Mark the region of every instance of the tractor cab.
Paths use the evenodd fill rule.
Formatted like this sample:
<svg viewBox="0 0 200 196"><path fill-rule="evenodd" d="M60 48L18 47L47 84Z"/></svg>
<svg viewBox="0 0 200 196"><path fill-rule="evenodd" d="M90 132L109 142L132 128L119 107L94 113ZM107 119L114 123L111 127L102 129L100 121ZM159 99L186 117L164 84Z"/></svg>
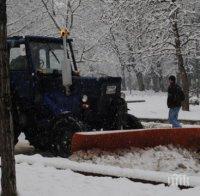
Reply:
<svg viewBox="0 0 200 196"><path fill-rule="evenodd" d="M62 71L63 55L64 51L63 50L63 44L62 39L56 38L41 37L33 36L26 36L25 38L21 37L13 37L8 39L8 43L10 54L10 67L11 73L13 73L18 80L20 75L26 75L26 77L21 77L22 80L27 79L29 82L31 78L34 78L37 74L44 75L61 75ZM72 40L68 39L67 42L67 47L69 48L67 52L67 58L72 60L68 62L73 71L77 69L76 63L73 52L72 47Z"/></svg>
<svg viewBox="0 0 200 196"><path fill-rule="evenodd" d="M56 115L63 112L73 110L73 105L72 94L70 93L66 97L66 90L63 85L62 72L63 56L64 52L62 39L58 38L54 38L33 36L26 36L25 38L21 37L13 37L8 39L8 43L10 54L10 61L11 83L11 87L16 90L19 98L24 100L28 104L33 104L33 102L44 102L50 104L51 111ZM75 75L77 68L72 48L72 40L68 38L66 43L67 47L67 58L69 59L67 62L70 67L70 75ZM53 99L55 100L53 102L48 101ZM43 99L49 99L47 101ZM57 103L52 103L55 101ZM51 97L51 99L47 98Z"/></svg>

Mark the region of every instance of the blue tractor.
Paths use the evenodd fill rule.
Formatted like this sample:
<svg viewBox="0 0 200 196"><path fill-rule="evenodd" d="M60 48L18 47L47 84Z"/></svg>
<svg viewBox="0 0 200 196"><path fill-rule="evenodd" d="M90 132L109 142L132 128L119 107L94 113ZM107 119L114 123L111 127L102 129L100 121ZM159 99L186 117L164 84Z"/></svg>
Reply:
<svg viewBox="0 0 200 196"><path fill-rule="evenodd" d="M10 57L10 71L12 102L12 109L14 129L15 145L18 141L18 136L23 131L27 139L36 149L52 151L54 155L64 157L69 156L71 140L74 133L82 131L132 129L137 129L142 128L140 121L135 117L127 113L127 105L121 92L121 77L105 77L100 76L94 77L83 77L79 75L72 47L72 39L67 39L65 47L62 39L58 38L34 36L28 36L24 37L11 37L7 40ZM63 66L63 52L64 48L66 49L68 64L70 67L71 82L67 87L65 83L66 75Z"/></svg>

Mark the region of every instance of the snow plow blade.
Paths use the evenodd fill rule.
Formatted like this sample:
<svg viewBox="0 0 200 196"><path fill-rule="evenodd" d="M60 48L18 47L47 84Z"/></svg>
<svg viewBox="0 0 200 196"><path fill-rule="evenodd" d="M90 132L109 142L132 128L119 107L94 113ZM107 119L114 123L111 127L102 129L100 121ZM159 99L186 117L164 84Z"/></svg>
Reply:
<svg viewBox="0 0 200 196"><path fill-rule="evenodd" d="M155 147L160 145L165 146L170 144L180 148L190 149L194 151L200 151L200 128L182 128L172 129L154 129L132 130L109 131L87 132L79 132L75 133L72 139L72 153L78 151L82 150L99 149L106 151L114 151L120 149L127 149L131 147L142 148Z"/></svg>

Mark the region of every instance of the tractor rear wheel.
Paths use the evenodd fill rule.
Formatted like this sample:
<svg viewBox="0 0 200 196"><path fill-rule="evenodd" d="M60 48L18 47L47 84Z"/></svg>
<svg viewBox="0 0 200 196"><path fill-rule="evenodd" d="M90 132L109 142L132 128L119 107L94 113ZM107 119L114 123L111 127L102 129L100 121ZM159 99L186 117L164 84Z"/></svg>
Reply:
<svg viewBox="0 0 200 196"><path fill-rule="evenodd" d="M141 124L140 120L133 115L129 114L126 114L126 125L123 127L125 130L130 129L143 129L143 125Z"/></svg>
<svg viewBox="0 0 200 196"><path fill-rule="evenodd" d="M82 123L81 123L72 117L66 117L64 118L58 119L55 123L53 128L54 136L54 142L53 142L51 150L55 156L68 157L71 153L71 141L74 133L77 132L83 131L83 127Z"/></svg>

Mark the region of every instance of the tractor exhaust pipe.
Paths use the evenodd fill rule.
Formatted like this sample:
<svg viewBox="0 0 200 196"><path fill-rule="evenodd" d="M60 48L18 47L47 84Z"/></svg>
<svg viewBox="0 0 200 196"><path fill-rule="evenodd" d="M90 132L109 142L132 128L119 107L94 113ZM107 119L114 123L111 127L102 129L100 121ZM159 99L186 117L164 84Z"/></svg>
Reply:
<svg viewBox="0 0 200 196"><path fill-rule="evenodd" d="M63 29L61 29L61 36L63 40L63 53L62 70L62 77L63 85L66 89L66 94L69 95L70 93L70 87L72 84L72 70L70 60L68 57L67 52L67 36L69 35L69 31L65 28Z"/></svg>

